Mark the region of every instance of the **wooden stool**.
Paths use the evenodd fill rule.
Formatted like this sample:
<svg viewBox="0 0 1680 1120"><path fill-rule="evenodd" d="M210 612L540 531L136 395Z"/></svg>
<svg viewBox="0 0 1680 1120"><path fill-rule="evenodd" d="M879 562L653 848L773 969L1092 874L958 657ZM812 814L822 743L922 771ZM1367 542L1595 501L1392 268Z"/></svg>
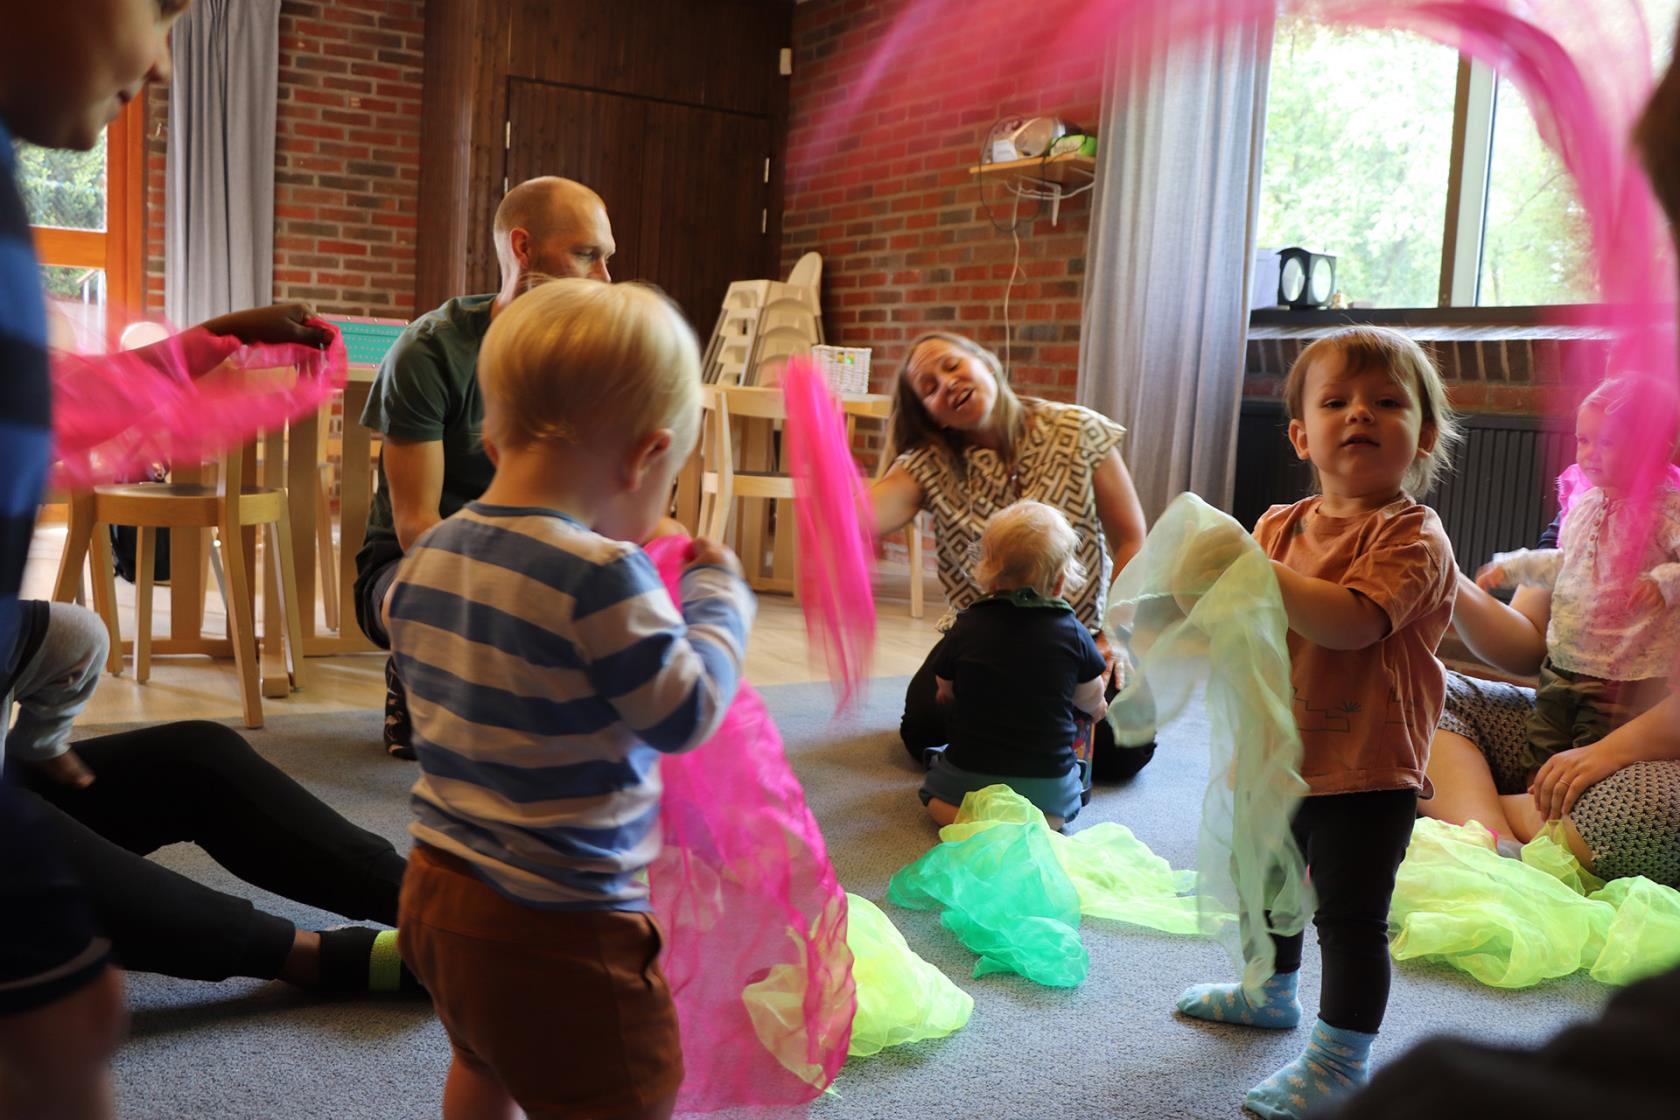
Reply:
<svg viewBox="0 0 1680 1120"><path fill-rule="evenodd" d="M137 635L134 645L136 680L148 680L152 650L151 615L156 529L216 530L224 575L228 636L226 643L214 641L160 643L160 652L231 653L238 672L245 725L253 729L263 726L261 694L276 697L305 685L298 596L286 490L243 487L244 457L237 451L223 459L216 486L148 483L104 486L71 495L69 525L54 594L55 601L70 601L79 590L83 561L92 556L95 608L105 622L111 640L106 670L119 675L124 655L116 607L114 569L106 525L137 526ZM250 573L247 568L242 529L259 526L268 528L264 554L274 569L283 612L287 659L286 673L260 682Z"/></svg>

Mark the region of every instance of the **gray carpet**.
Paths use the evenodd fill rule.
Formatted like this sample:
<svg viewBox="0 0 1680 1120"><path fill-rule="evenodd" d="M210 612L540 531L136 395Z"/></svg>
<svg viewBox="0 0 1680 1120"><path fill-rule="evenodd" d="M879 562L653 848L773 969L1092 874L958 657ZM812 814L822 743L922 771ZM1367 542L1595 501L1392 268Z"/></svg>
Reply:
<svg viewBox="0 0 1680 1120"><path fill-rule="evenodd" d="M975 996L970 1026L949 1039L894 1050L847 1065L832 1095L810 1109L817 1118L1000 1116L1009 1118L1154 1117L1238 1117L1242 1091L1299 1052L1306 1031L1268 1033L1190 1023L1170 1013L1174 996L1191 981L1229 978L1232 968L1212 944L1090 921L1082 931L1092 959L1089 980L1075 991L1049 990L1014 977L968 978L974 959L927 915L885 905L889 876L936 840L914 796L916 776L895 735L903 681L879 680L858 712L835 722L826 684L764 689L846 888L881 903L915 948ZM436 1117L448 1045L425 1004L395 999L314 1000L281 985L239 981L211 984L136 975L129 978L134 1030L116 1065L122 1113L133 1118ZM1375 1056L1379 1064L1429 1032L1453 1032L1485 1039L1534 1040L1594 1011L1608 993L1582 976L1517 993L1494 992L1446 969L1408 964L1397 969L1389 1016ZM385 833L406 848L408 765L387 760L378 746L377 714L271 717L268 728L249 736L258 749L356 822ZM1156 759L1129 788L1103 790L1074 826L1120 820L1176 866L1191 866L1205 760L1200 744L1207 731L1196 714L1168 730ZM240 885L195 849L177 846L158 854L161 862L313 928L343 921ZM1306 1008L1316 1007L1318 971L1310 934L1301 994Z"/></svg>

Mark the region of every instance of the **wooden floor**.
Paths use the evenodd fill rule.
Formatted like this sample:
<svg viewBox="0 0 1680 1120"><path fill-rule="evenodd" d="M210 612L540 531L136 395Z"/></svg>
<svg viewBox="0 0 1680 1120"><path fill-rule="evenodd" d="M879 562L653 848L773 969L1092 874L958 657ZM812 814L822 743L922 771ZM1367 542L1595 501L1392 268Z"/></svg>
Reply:
<svg viewBox="0 0 1680 1120"><path fill-rule="evenodd" d="M154 658L150 681L137 685L128 664L121 676L104 676L97 692L79 722L88 724L197 718L228 719L240 716L233 662L199 657ZM920 621L909 618L907 570L904 565L886 564L877 579L878 640L872 672L882 676L908 675L918 668L937 638L934 624L944 607L932 576L926 579L926 617ZM758 616L749 645L746 679L759 686L827 679L821 657L808 658L802 613L787 595L761 595ZM283 700L264 700L265 715L375 709L383 705L383 654L309 658L310 685ZM25 598L49 598L63 544L63 524L42 524L34 537L23 588ZM119 579L120 624L126 637L133 637L134 587ZM226 615L212 585L206 608L206 634L223 633ZM157 634L167 630L169 588L158 587L153 610Z"/></svg>

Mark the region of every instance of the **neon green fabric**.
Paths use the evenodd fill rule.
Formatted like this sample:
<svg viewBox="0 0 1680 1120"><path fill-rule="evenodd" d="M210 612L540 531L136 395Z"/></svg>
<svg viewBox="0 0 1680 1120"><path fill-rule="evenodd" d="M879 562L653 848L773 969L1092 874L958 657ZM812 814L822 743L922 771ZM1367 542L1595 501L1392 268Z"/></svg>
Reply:
<svg viewBox="0 0 1680 1120"><path fill-rule="evenodd" d="M1519 988L1578 971L1585 959L1596 959L1614 914L1610 906L1588 900L1546 871L1497 854L1491 834L1476 822L1459 827L1422 818L1415 825L1407 856L1398 871L1390 915L1391 951L1397 961L1417 958L1443 961L1494 987Z"/></svg>
<svg viewBox="0 0 1680 1120"><path fill-rule="evenodd" d="M1617 915L1605 935L1605 946L1591 965L1591 976L1607 984L1625 985L1680 964L1680 892L1641 876L1614 880L1592 895L1593 899L1612 906Z"/></svg>
<svg viewBox="0 0 1680 1120"><path fill-rule="evenodd" d="M893 877L888 898L911 908L942 908L942 923L982 957L973 975L1009 970L1050 986L1074 986L1086 977L1089 961L1077 930L1082 917L1098 917L1180 934L1197 934L1200 925L1191 872L1175 871L1121 824L1100 824L1070 837L1050 830L1040 810L1004 784L967 793L954 823L941 830L941 844Z"/></svg>
<svg viewBox="0 0 1680 1120"><path fill-rule="evenodd" d="M870 901L848 893L848 945L853 952L857 1005L848 1052L852 1056L870 1056L888 1047L948 1036L968 1024L974 1000L932 965L915 953L886 915Z"/></svg>
<svg viewBox="0 0 1680 1120"><path fill-rule="evenodd" d="M852 973L857 1001L847 1055L870 1056L885 1048L950 1035L968 1024L974 1001L933 966L916 954L882 911L868 900L847 892L847 944L852 954ZM742 999L758 1039L786 1068L811 1084L823 1084L823 1069L808 1060L803 1023L807 974L803 964L775 964L763 978L743 989ZM804 943L788 931L796 947Z"/></svg>
<svg viewBox="0 0 1680 1120"><path fill-rule="evenodd" d="M1078 934L1080 911L1077 892L1052 852L1047 827L1011 821L995 823L964 838L942 843L895 874L889 884L888 899L904 908L941 910L941 923L980 958L972 974L976 978L998 971L1014 972L1051 987L1073 987L1086 979L1090 960Z"/></svg>
<svg viewBox="0 0 1680 1120"><path fill-rule="evenodd" d="M1398 875L1391 913L1391 951L1397 960L1422 959L1442 961L1494 987L1521 988L1587 968L1595 980L1622 985L1680 963L1680 892L1638 876L1604 883L1584 870L1555 832L1544 833L1524 847L1521 861L1501 857L1494 849L1492 834L1475 821L1460 827L1420 818Z"/></svg>
<svg viewBox="0 0 1680 1120"><path fill-rule="evenodd" d="M1195 934L1199 931L1193 872L1174 869L1122 824L1103 822L1069 836L1048 829L1041 811L1005 785L997 785L967 794L954 823L940 830L941 841L956 842L1002 823L1029 824L1044 829L1054 856L1075 887L1082 916L1106 919L1177 934Z"/></svg>
<svg viewBox="0 0 1680 1120"><path fill-rule="evenodd" d="M1242 968L1245 994L1257 1005L1265 999L1260 986L1272 973L1274 957L1270 933L1299 933L1310 908L1302 858L1288 826L1306 786L1299 777L1301 745L1293 717L1286 616L1271 563L1240 524L1188 493L1172 502L1111 588L1105 618L1110 633L1128 637L1133 670L1124 691L1109 707L1108 718L1120 743L1147 743L1201 691L1210 725L1210 781L1203 799L1196 885L1201 930L1220 940Z"/></svg>

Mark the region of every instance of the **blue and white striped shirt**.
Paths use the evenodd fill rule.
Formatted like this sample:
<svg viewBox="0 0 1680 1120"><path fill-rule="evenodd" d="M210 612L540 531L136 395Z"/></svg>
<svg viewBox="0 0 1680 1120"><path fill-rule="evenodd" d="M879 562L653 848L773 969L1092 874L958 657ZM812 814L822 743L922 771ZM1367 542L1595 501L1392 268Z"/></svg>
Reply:
<svg viewBox="0 0 1680 1120"><path fill-rule="evenodd" d="M413 789L415 839L468 861L483 879L516 901L546 909L646 909L644 870L659 850L660 754L698 747L716 730L735 693L756 601L741 579L718 567L691 568L683 577L680 614L647 555L633 545L607 539L552 511L474 503L425 533L402 562L390 601L387 625L399 675L405 685L421 775Z"/></svg>

